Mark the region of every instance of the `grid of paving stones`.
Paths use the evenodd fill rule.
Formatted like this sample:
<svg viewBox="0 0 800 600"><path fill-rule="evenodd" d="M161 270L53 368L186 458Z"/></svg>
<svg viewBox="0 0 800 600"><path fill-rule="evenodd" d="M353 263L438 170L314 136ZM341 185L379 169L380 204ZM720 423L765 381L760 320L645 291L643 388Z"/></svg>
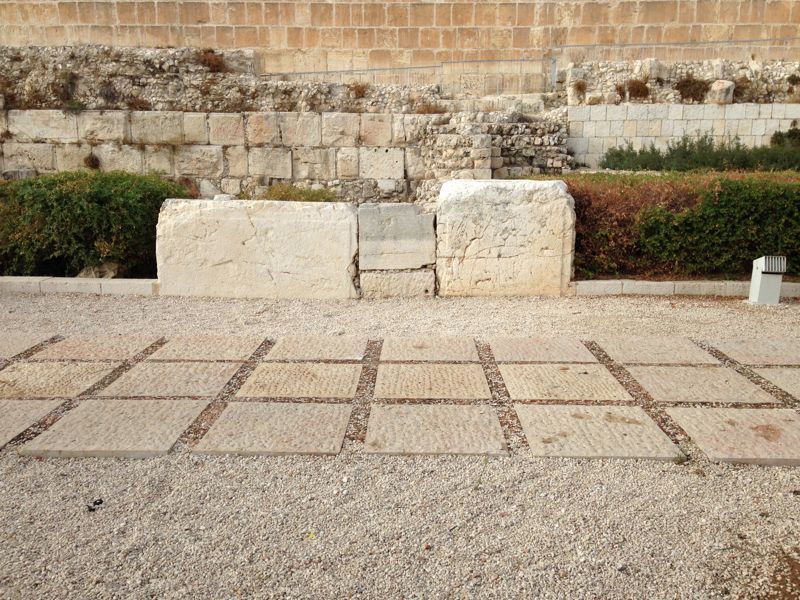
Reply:
<svg viewBox="0 0 800 600"><path fill-rule="evenodd" d="M0 444L7 450L42 456L143 456L186 451L221 454L331 454L360 451L396 454L520 454L582 458L688 459L787 465L800 464L800 338L702 341L683 338L616 337L599 340L568 338L516 338L422 337L373 340L344 336L288 337L273 341L251 336L73 336L15 334L0 337Z"/></svg>

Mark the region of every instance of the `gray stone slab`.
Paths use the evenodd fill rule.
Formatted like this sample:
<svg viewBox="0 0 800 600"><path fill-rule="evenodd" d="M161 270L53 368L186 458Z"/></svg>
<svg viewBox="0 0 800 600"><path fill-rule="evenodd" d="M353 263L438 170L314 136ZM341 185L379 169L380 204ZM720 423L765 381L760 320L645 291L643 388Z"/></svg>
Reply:
<svg viewBox="0 0 800 600"><path fill-rule="evenodd" d="M421 214L419 208L414 204L382 203L368 203L360 206L358 211L359 233L359 269L366 270L414 269L435 263L435 249L434 214Z"/></svg>
<svg viewBox="0 0 800 600"><path fill-rule="evenodd" d="M148 360L228 360L243 361L248 359L263 342L262 337L212 336L178 336L169 339L163 347L150 356Z"/></svg>
<svg viewBox="0 0 800 600"><path fill-rule="evenodd" d="M597 343L606 351L613 360L622 363L662 364L719 364L716 359L687 338L675 337L665 337L627 336L625 337L607 337L596 339Z"/></svg>
<svg viewBox="0 0 800 600"><path fill-rule="evenodd" d="M631 374L657 402L714 402L747 403L776 402L773 397L741 375L729 368L711 366L705 367L663 366L637 366L627 368Z"/></svg>
<svg viewBox="0 0 800 600"><path fill-rule="evenodd" d="M381 364L378 369L375 391L375 398L392 399L490 399L491 395L482 367L476 364Z"/></svg>
<svg viewBox="0 0 800 600"><path fill-rule="evenodd" d="M396 338L390 337L384 339L380 359L387 361L478 361L477 350L473 339L466 337L410 337Z"/></svg>
<svg viewBox="0 0 800 600"><path fill-rule="evenodd" d="M767 365L800 365L800 337L788 337L784 338L721 339L710 340L710 344L740 363L752 365L760 364Z"/></svg>
<svg viewBox="0 0 800 600"><path fill-rule="evenodd" d="M92 360L125 360L131 358L158 340L158 336L124 335L79 335L69 337L57 343L47 347L35 355L35 359L69 359Z"/></svg>
<svg viewBox="0 0 800 600"><path fill-rule="evenodd" d="M675 460L683 456L681 451L641 408L628 406L601 406L514 405L533 455L540 456L554 456L578 458L613 458Z"/></svg>
<svg viewBox="0 0 800 600"><path fill-rule="evenodd" d="M794 368L765 368L756 370L757 373L769 381L798 399L800 399L800 369Z"/></svg>
<svg viewBox="0 0 800 600"><path fill-rule="evenodd" d="M493 338L488 341L497 362L598 362L594 356L580 340L572 338L555 338L532 337L528 338Z"/></svg>
<svg viewBox="0 0 800 600"><path fill-rule="evenodd" d="M206 400L164 400L134 399L120 400L94 399L83 401L46 431L20 448L20 454L26 455L60 457L123 457L138 458L165 455L183 433L207 405Z"/></svg>
<svg viewBox="0 0 800 600"><path fill-rule="evenodd" d="M258 366L238 392L238 397L295 398L354 398L361 372L361 365L349 364L278 363L265 363Z"/></svg>
<svg viewBox="0 0 800 600"><path fill-rule="evenodd" d="M74 397L87 390L117 367L117 363L78 363L62 362L28 363L14 363L0 372L0 398Z"/></svg>
<svg viewBox="0 0 800 600"><path fill-rule="evenodd" d="M421 297L433 297L435 289L435 273L431 268L413 271L364 271L360 273L360 285L363 298Z"/></svg>
<svg viewBox="0 0 800 600"><path fill-rule="evenodd" d="M668 408L667 412L686 432L712 461L723 462L774 465L800 465L800 416L791 409L698 408Z"/></svg>
<svg viewBox="0 0 800 600"><path fill-rule="evenodd" d="M361 360L365 353L367 342L366 338L344 336L288 336L279 339L264 360Z"/></svg>
<svg viewBox="0 0 800 600"><path fill-rule="evenodd" d="M568 365L564 364L538 364L534 365L516 364L500 364L499 368L512 400L607 400L628 401L633 400L622 386L604 366L597 364Z"/></svg>
<svg viewBox="0 0 800 600"><path fill-rule="evenodd" d="M48 339L53 336L38 334L31 334L7 332L0 332L0 358L9 358L21 353L38 344Z"/></svg>
<svg viewBox="0 0 800 600"><path fill-rule="evenodd" d="M337 454L341 449L352 409L352 405L334 404L233 402L228 405L208 432L194 449L197 453L212 454L266 455L287 454Z"/></svg>
<svg viewBox="0 0 800 600"><path fill-rule="evenodd" d="M155 363L145 362L135 366L106 388L99 392L98 396L145 397L212 397L217 395L240 367L240 363Z"/></svg>
<svg viewBox="0 0 800 600"><path fill-rule="evenodd" d="M375 405L371 409L367 431L365 450L371 453L402 454L477 454L500 455L506 454L506 445L498 419L492 407L486 406L414 405Z"/></svg>
<svg viewBox="0 0 800 600"><path fill-rule="evenodd" d="M0 400L0 449L14 438L60 405L62 401L56 400Z"/></svg>

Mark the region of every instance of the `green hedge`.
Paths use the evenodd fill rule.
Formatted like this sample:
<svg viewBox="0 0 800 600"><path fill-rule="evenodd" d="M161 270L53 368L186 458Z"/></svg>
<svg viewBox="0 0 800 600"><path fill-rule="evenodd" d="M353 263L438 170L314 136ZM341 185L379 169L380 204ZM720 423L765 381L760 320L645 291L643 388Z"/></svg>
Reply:
<svg viewBox="0 0 800 600"><path fill-rule="evenodd" d="M144 176L120 172L64 172L0 184L0 275L19 275L75 276L82 268L115 261L121 265L123 275L130 277L152 277L156 275L155 254L156 225L160 206L169 197L187 197L187 190L181 185L154 175Z"/></svg>

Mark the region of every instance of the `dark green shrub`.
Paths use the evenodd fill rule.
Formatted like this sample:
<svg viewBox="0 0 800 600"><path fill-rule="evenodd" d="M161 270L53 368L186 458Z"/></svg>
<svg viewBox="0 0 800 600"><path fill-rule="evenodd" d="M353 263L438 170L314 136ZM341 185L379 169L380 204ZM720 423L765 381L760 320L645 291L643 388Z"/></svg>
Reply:
<svg viewBox="0 0 800 600"><path fill-rule="evenodd" d="M773 134L770 139L770 144L774 146L786 145L800 147L800 130L796 127L791 127L788 131L784 132L778 131Z"/></svg>
<svg viewBox="0 0 800 600"><path fill-rule="evenodd" d="M109 261L119 263L125 276L152 277L156 274L155 255L156 225L160 206L167 197L188 197L185 188L177 183L155 176L143 176L120 172L66 172L0 184L0 275L30 275L75 276L81 269Z"/></svg>

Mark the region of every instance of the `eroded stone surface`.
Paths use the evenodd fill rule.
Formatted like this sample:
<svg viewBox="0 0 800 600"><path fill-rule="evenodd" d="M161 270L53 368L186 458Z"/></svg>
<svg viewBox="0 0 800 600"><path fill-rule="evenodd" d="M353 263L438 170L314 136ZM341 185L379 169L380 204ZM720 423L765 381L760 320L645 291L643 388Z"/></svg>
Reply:
<svg viewBox="0 0 800 600"><path fill-rule="evenodd" d="M463 337L389 337L384 340L380 359L387 361L478 361L478 356L476 347L473 338Z"/></svg>
<svg viewBox="0 0 800 600"><path fill-rule="evenodd" d="M242 361L247 360L260 345L264 339L257 337L211 336L178 336L169 339L163 347L150 356L148 360L233 360Z"/></svg>
<svg viewBox="0 0 800 600"><path fill-rule="evenodd" d="M733 370L721 367L639 366L627 368L629 372L657 402L736 402L745 403L774 402L775 398Z"/></svg>
<svg viewBox="0 0 800 600"><path fill-rule="evenodd" d="M604 366L595 364L568 365L564 364L537 364L533 365L513 364L501 364L499 368L512 400L607 400L630 401L631 397Z"/></svg>
<svg viewBox="0 0 800 600"><path fill-rule="evenodd" d="M68 457L128 457L135 458L165 455L207 404L205 400L86 400L59 420L49 429L20 448L20 454L39 456Z"/></svg>
<svg viewBox="0 0 800 600"><path fill-rule="evenodd" d="M120 396L139 397L143 396L168 397L212 397L217 395L240 367L240 363L159 363L145 362L135 366L98 394L102 396Z"/></svg>
<svg viewBox="0 0 800 600"><path fill-rule="evenodd" d="M157 336L125 335L79 335L70 337L47 347L34 355L34 359L50 359L113 360L120 361L132 358L158 340Z"/></svg>
<svg viewBox="0 0 800 600"><path fill-rule="evenodd" d="M536 456L554 456L578 458L615 458L674 460L683 456L680 451L640 407L604 406L557 406L515 405L532 454Z"/></svg>
<svg viewBox="0 0 800 600"><path fill-rule="evenodd" d="M745 364L784 365L800 365L800 337L780 338L725 339L711 340L710 344L738 362Z"/></svg>
<svg viewBox="0 0 800 600"><path fill-rule="evenodd" d="M699 347L687 338L673 337L661 337L630 336L626 337L612 337L597 339L597 342L613 360L622 363L667 364L687 363L692 364L718 364L717 360L710 354Z"/></svg>
<svg viewBox="0 0 800 600"><path fill-rule="evenodd" d="M361 360L365 353L367 341L365 338L346 336L288 336L279 339L267 355L265 360Z"/></svg>
<svg viewBox="0 0 800 600"><path fill-rule="evenodd" d="M791 409L698 408L668 408L667 413L688 433L710 460L721 462L778 465L800 465L800 416Z"/></svg>
<svg viewBox="0 0 800 600"><path fill-rule="evenodd" d="M489 399L491 395L482 367L476 364L381 364L378 370L375 392L375 398L394 399Z"/></svg>
<svg viewBox="0 0 800 600"><path fill-rule="evenodd" d="M436 272L440 296L457 296L565 295L571 277L574 248L575 222L574 203L562 181L487 181L453 180L445 183L441 191L437 207L437 255Z"/></svg>
<svg viewBox="0 0 800 600"><path fill-rule="evenodd" d="M407 405L376 405L371 408L365 446L366 452L394 454L480 454L501 455L506 453L506 446L498 419L492 407L485 406Z"/></svg>
<svg viewBox="0 0 800 600"><path fill-rule="evenodd" d="M0 449L15 437L60 405L61 401L57 400L0 400Z"/></svg>
<svg viewBox="0 0 800 600"><path fill-rule="evenodd" d="M95 363L48 362L44 363L15 363L0 372L0 397L11 398L66 397L74 397L87 390L117 367L117 363Z"/></svg>
<svg viewBox="0 0 800 600"><path fill-rule="evenodd" d="M800 399L800 369L782 368L768 368L766 369L757 369L756 372L767 380L771 382L798 399Z"/></svg>
<svg viewBox="0 0 800 600"><path fill-rule="evenodd" d="M331 404L233 402L228 405L209 431L195 448L195 452L210 454L270 455L279 454L337 454L341 449L352 407L351 405Z"/></svg>
<svg viewBox="0 0 800 600"><path fill-rule="evenodd" d="M360 276L360 285L363 298L419 297L433 297L435 290L435 273L431 268L413 271L361 271Z"/></svg>
<svg viewBox="0 0 800 600"><path fill-rule="evenodd" d="M226 200L167 200L161 210L157 231L157 255L161 294L236 297L296 298L355 298L357 294L353 281L357 248L357 213L355 207L347 203L320 203Z"/></svg>
<svg viewBox="0 0 800 600"><path fill-rule="evenodd" d="M293 364L267 363L258 366L238 392L237 397L298 398L351 398L355 395L361 371L362 365L297 363Z"/></svg>
<svg viewBox="0 0 800 600"><path fill-rule="evenodd" d="M368 203L359 207L358 215L359 225L359 269L366 270L414 269L435 263L436 245L433 214L421 214L419 208L412 204L384 203Z"/></svg>
<svg viewBox="0 0 800 600"><path fill-rule="evenodd" d="M8 332L2 332L0 335L0 358L9 358L27 350L50 338L51 336L39 334L27 334Z"/></svg>
<svg viewBox="0 0 800 600"><path fill-rule="evenodd" d="M489 341L495 360L499 362L598 362L594 356L580 340L572 338L494 338Z"/></svg>

